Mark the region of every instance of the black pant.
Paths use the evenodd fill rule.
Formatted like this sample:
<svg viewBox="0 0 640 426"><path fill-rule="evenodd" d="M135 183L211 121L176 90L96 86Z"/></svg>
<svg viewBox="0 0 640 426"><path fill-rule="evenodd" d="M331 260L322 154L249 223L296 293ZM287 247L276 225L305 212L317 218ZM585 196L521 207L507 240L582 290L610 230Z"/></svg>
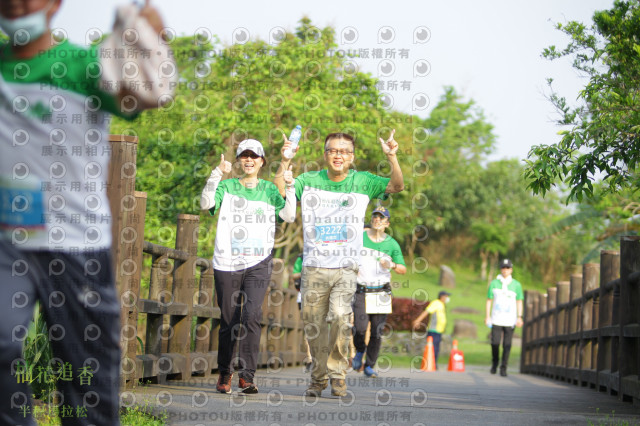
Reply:
<svg viewBox="0 0 640 426"><path fill-rule="evenodd" d="M441 340L442 340L442 334L434 331L428 331L427 337L431 336L433 338L434 358L437 364L437 361L439 356Z"/></svg>
<svg viewBox="0 0 640 426"><path fill-rule="evenodd" d="M499 347L502 339L503 347L502 361L499 365L503 368L507 368L511 347L512 339L515 327L499 326L493 325L491 332L492 360L492 366L497 367L499 363Z"/></svg>
<svg viewBox="0 0 640 426"><path fill-rule="evenodd" d="M221 312L221 319L219 331L218 358L218 367L221 375L227 375L232 372L233 355L235 344L238 343L238 361L240 368L240 377L252 383L257 365L261 332L262 304L269 285L272 269L272 257L269 256L257 265L240 271L226 271L214 270L215 288L217 299Z"/></svg>
<svg viewBox="0 0 640 426"><path fill-rule="evenodd" d="M365 366L374 367L378 357L381 346L381 335L386 322L387 314L367 314L365 307L365 293L356 293L353 304L354 322L354 345L357 352L366 352L366 359ZM365 335L369 322L371 322L370 335L368 346L365 342Z"/></svg>
<svg viewBox="0 0 640 426"><path fill-rule="evenodd" d="M49 328L49 339L54 356L64 363L63 374L55 379L56 386L62 394L60 412L65 408L67 416L62 416L62 425L118 425L120 354L120 305L114 284L111 258L108 250L76 255L64 252L22 252L5 242L0 242L0 425L34 425L30 415L30 391L26 382L18 383L19 376L16 371L18 360L22 358L22 349L27 328L33 315L35 302L38 301ZM37 381L38 370L34 368L33 379Z"/></svg>

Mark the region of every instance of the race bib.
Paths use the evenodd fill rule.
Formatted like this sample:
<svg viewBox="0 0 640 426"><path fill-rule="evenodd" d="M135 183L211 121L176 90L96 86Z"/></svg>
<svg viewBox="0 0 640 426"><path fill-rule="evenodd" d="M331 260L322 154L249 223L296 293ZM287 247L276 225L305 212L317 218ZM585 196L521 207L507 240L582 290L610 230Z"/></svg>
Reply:
<svg viewBox="0 0 640 426"><path fill-rule="evenodd" d="M347 230L346 225L342 224L335 224L333 225L316 225L315 229L316 231L316 241L321 242L327 244L332 243L336 243L347 242Z"/></svg>
<svg viewBox="0 0 640 426"><path fill-rule="evenodd" d="M0 227L5 236L13 232L14 229L20 228L31 235L45 230L45 225L43 221L44 210L43 195L39 183L28 178L18 182L9 180L5 178L0 178Z"/></svg>
<svg viewBox="0 0 640 426"><path fill-rule="evenodd" d="M365 310L367 314L390 314L392 311L392 297L391 293L386 292L373 292L365 293Z"/></svg>

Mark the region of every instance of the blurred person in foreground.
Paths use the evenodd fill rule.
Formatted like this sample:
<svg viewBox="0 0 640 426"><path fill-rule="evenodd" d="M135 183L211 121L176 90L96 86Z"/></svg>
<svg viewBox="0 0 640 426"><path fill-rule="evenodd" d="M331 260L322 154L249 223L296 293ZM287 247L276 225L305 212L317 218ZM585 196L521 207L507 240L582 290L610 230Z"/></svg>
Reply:
<svg viewBox="0 0 640 426"><path fill-rule="evenodd" d="M0 0L0 28L10 39L0 46L0 139L3 145L0 160L0 341L0 424L34 425L28 382L35 380L54 380L60 393L59 413L63 425L119 425L120 347L120 305L114 280L111 252L112 218L107 192L110 155L109 128L111 114L130 119L145 109L158 107L171 93L170 89L177 73L172 56L161 36L164 25L156 9L150 6L127 5L118 9L113 32L98 44L87 47L78 46L51 34L51 20L61 6L61 0ZM37 300L49 327L49 338L54 356L59 362L40 372L22 360L23 342ZM119 50L141 58L145 52L152 58L134 65L139 71L126 76ZM125 43L124 34L137 34L136 40Z"/></svg>

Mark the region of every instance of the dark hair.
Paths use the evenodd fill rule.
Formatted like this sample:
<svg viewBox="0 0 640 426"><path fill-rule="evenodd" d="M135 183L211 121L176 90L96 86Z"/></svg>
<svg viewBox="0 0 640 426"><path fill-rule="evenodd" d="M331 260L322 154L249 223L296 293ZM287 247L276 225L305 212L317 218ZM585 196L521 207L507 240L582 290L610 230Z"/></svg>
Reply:
<svg viewBox="0 0 640 426"><path fill-rule="evenodd" d="M355 140L353 136L349 134L340 132L335 132L337 133L331 133L327 135L325 139L324 144L325 150L327 142L333 139L344 139L352 143L353 148L355 151Z"/></svg>

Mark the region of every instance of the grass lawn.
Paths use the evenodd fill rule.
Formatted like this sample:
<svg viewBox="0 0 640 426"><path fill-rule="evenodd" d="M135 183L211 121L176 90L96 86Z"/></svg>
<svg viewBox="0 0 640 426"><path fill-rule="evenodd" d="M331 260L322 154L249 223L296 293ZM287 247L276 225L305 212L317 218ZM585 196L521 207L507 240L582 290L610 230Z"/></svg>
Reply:
<svg viewBox="0 0 640 426"><path fill-rule="evenodd" d="M469 365L484 365L489 366L491 362L491 350L488 339L489 330L484 323L484 315L487 297L487 283L479 279L475 271L455 266L451 266L455 274L456 288L447 290L451 293L450 302L447 306L447 323L445 334L452 335L455 319L464 319L473 322L477 328L477 339L465 338L458 339L458 348L463 351L465 358L465 363ZM418 301L433 300L443 288L438 285L439 273L439 267L431 266L423 273L419 274L393 275L393 294L397 297L413 298ZM522 328L518 328L515 332L509 365L511 371L515 371L519 366L521 349L520 340ZM389 352L380 355L389 356L394 365L410 367L412 360L415 356L422 356L422 352L415 354L408 354L404 353L395 353ZM459 313L451 312L459 307L471 308L479 313ZM449 354L440 349L439 364L448 362ZM513 277L517 279L517 272Z"/></svg>

